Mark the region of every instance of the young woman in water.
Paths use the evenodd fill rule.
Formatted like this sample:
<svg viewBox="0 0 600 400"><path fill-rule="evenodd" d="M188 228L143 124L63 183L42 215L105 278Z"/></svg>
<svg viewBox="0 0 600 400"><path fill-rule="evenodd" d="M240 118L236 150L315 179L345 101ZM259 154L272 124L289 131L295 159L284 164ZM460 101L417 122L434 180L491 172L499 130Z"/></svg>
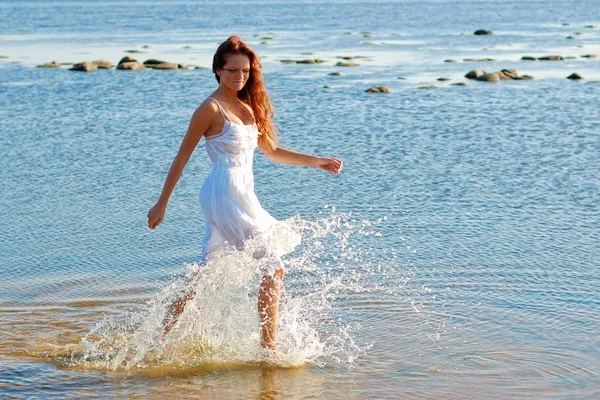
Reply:
<svg viewBox="0 0 600 400"><path fill-rule="evenodd" d="M148 212L148 227L154 230L164 218L169 198L190 156L203 136L206 142L206 149L212 163L212 170L201 188L200 199L206 222L206 228L203 240L202 264L205 264L225 247L230 246L241 250L245 241L275 229L279 222L263 209L255 195L252 168L253 154L256 146L272 161L290 164L316 167L335 174L339 173L342 167L342 161L336 158L324 158L295 152L277 146L277 133L272 121L273 109L269 96L264 87L260 61L255 52L236 36L231 36L219 46L213 58L212 68L219 86L193 113L188 129L167 175L159 200ZM261 264L261 278L258 297L258 310L261 328L261 345L266 349L275 350L277 319L281 286L284 275L284 269L280 256L292 249L263 248L257 249L253 255ZM165 334L169 332L184 309L186 303L196 295L193 288L174 304L165 321Z"/></svg>

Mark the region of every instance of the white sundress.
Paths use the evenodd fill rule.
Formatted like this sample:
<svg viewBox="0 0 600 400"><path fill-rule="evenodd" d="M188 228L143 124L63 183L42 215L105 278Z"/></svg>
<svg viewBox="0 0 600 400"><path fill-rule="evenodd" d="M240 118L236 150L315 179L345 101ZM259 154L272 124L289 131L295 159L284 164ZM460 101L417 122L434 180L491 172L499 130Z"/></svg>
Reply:
<svg viewBox="0 0 600 400"><path fill-rule="evenodd" d="M245 125L232 122L216 99L209 97L217 104L224 119L224 126L220 133L205 138L207 152L212 164L212 170L200 189L200 200L206 223L201 264L206 264L223 249L243 249L245 240L258 237L264 238L264 245L254 253L254 257L261 260L260 271L262 275L271 275L278 269L283 267L281 256L292 251L300 242L300 235L292 229L283 221L279 221L262 208L254 191L254 181L252 169L254 151L257 146L260 133L255 125Z"/></svg>

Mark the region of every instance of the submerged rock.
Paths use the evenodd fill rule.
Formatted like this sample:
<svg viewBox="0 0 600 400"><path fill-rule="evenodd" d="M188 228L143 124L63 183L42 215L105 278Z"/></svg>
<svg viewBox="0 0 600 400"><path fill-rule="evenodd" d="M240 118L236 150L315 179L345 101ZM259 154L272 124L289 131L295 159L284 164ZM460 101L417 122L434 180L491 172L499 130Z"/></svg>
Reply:
<svg viewBox="0 0 600 400"><path fill-rule="evenodd" d="M320 64L325 62L324 60L318 59L303 59L305 60L300 60L294 61L298 64Z"/></svg>
<svg viewBox="0 0 600 400"><path fill-rule="evenodd" d="M537 57L529 56L524 56L520 59L522 60L531 61L537 61L538 59Z"/></svg>
<svg viewBox="0 0 600 400"><path fill-rule="evenodd" d="M436 80L438 81L447 81L451 80L450 78L446 77L441 77Z"/></svg>
<svg viewBox="0 0 600 400"><path fill-rule="evenodd" d="M491 58L481 58L477 59L473 58L466 58L462 60L465 62L492 62L496 61L495 59Z"/></svg>
<svg viewBox="0 0 600 400"><path fill-rule="evenodd" d="M453 63L457 62L456 60L452 59L448 59L444 60L444 62L449 63Z"/></svg>
<svg viewBox="0 0 600 400"><path fill-rule="evenodd" d="M345 67L356 67L360 65L357 63L347 62L343 62L341 61L336 63L336 66Z"/></svg>
<svg viewBox="0 0 600 400"><path fill-rule="evenodd" d="M564 60L564 57L559 55L547 55L549 56L544 56L539 58L540 61L559 61Z"/></svg>
<svg viewBox="0 0 600 400"><path fill-rule="evenodd" d="M91 62L81 62L83 63L74 64L69 70L77 71L90 72L97 71L98 67L95 63Z"/></svg>
<svg viewBox="0 0 600 400"><path fill-rule="evenodd" d="M459 82L457 83L453 83L450 85L459 86L467 86L467 83L465 82Z"/></svg>
<svg viewBox="0 0 600 400"><path fill-rule="evenodd" d="M365 92L370 93L388 93L390 92L388 87L384 86L373 86L365 91Z"/></svg>
<svg viewBox="0 0 600 400"><path fill-rule="evenodd" d="M474 35L492 35L495 33L491 30L485 30L481 29L474 32Z"/></svg>
<svg viewBox="0 0 600 400"><path fill-rule="evenodd" d="M37 65L37 68L60 68L61 64L57 61L55 60L51 62L43 64Z"/></svg>
<svg viewBox="0 0 600 400"><path fill-rule="evenodd" d="M600 54L588 54L580 56L583 58L587 58L592 59L600 58Z"/></svg>
<svg viewBox="0 0 600 400"><path fill-rule="evenodd" d="M533 78L532 76L526 75L521 75L523 76L518 76L512 79L515 80L532 80Z"/></svg>
<svg viewBox="0 0 600 400"><path fill-rule="evenodd" d="M336 76L340 76L342 75L341 72L332 72L327 75Z"/></svg>
<svg viewBox="0 0 600 400"><path fill-rule="evenodd" d="M584 78L580 75L581 74L576 73L573 73L567 77L567 79L574 80L579 80Z"/></svg>
<svg viewBox="0 0 600 400"><path fill-rule="evenodd" d="M418 89L424 90L428 90L437 89L437 86L431 85L428 85L424 86L419 86Z"/></svg>

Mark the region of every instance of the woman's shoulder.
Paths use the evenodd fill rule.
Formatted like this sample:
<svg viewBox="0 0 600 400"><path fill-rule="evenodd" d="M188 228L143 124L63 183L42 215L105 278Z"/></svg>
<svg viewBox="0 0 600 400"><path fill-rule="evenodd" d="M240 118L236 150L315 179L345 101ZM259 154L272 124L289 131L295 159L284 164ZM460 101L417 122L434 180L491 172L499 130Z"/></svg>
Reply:
<svg viewBox="0 0 600 400"><path fill-rule="evenodd" d="M194 117L211 117L219 113L219 107L214 98L209 96L205 99L199 104L194 112Z"/></svg>

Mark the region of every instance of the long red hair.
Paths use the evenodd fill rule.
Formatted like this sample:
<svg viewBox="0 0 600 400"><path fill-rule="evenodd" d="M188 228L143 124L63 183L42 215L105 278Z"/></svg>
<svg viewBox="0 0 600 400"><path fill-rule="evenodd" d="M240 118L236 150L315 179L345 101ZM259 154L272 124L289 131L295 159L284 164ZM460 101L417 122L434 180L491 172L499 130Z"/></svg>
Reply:
<svg viewBox="0 0 600 400"><path fill-rule="evenodd" d="M238 93L238 98L248 104L249 104L253 111L256 124L258 129L261 134L258 140L258 144L261 149L271 150L275 148L277 140L277 132L272 120L274 113L274 109L269 96L265 88L261 70L262 66L258 55L236 35L232 35L227 40L220 44L213 58L212 69L217 81L220 83L220 77L216 72L225 66L226 61L225 57L229 54L242 54L247 56L250 61L250 73L246 84Z"/></svg>

